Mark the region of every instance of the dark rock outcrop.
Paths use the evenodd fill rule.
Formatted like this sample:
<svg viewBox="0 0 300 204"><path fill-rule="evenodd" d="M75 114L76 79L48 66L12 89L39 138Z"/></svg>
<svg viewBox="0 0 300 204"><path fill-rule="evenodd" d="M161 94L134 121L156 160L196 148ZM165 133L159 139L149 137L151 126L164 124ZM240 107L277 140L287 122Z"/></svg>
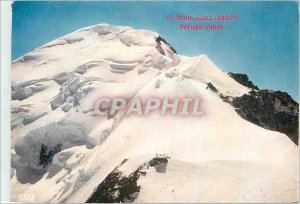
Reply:
<svg viewBox="0 0 300 204"><path fill-rule="evenodd" d="M43 166L44 169L47 165L52 163L53 157L55 154L61 151L61 146L63 145L59 144L52 148L47 146L47 145L42 144L40 152L40 157L38 163L39 161L38 165Z"/></svg>
<svg viewBox="0 0 300 204"><path fill-rule="evenodd" d="M140 186L137 185L137 179L138 181L140 175L139 170L140 168L135 171L127 177L122 175L122 172L119 171L117 166L116 170L115 168L94 191L90 198L85 202L88 203L112 203L129 202L133 202L137 196L140 191ZM121 165L127 161L123 161Z"/></svg>
<svg viewBox="0 0 300 204"><path fill-rule="evenodd" d="M168 158L154 158L148 162L142 165L132 173L128 176L124 176L122 172L117 169L129 160L126 159L107 176L98 186L93 193L88 199L85 203L118 203L123 202L129 203L134 201L138 197L141 187L137 185L138 180L141 175L145 176L147 172L146 170L150 167L155 167L156 171L160 173L161 167L166 165L168 162Z"/></svg>
<svg viewBox="0 0 300 204"><path fill-rule="evenodd" d="M207 88L208 88L214 92L217 93L219 92L217 88L210 82L208 83L207 84Z"/></svg>
<svg viewBox="0 0 300 204"><path fill-rule="evenodd" d="M249 92L249 94L244 94L243 96L234 98L225 97L221 95L221 98L235 107L238 114L245 119L255 124L265 128L271 130L277 131L285 134L296 144L298 144L298 126L299 108L298 103L293 100L286 92L265 90L260 90L254 91L254 90Z"/></svg>
<svg viewBox="0 0 300 204"><path fill-rule="evenodd" d="M234 80L243 85L249 88L256 89L254 90L259 90L258 86L254 85L252 82L252 80L251 82L246 74L233 73L229 72L228 75L234 79Z"/></svg>
<svg viewBox="0 0 300 204"><path fill-rule="evenodd" d="M158 44L158 48L161 54L165 55L165 54L162 48L161 47L161 42L163 42L170 47L170 49L174 52L172 53L177 53L175 49L163 38L160 36L159 35L156 39L156 41Z"/></svg>

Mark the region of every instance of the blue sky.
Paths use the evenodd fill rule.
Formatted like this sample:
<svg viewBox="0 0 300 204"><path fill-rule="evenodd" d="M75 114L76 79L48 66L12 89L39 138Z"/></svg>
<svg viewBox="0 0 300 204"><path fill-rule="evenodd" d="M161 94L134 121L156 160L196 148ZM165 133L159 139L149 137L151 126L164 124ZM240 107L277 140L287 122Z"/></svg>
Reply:
<svg viewBox="0 0 300 204"><path fill-rule="evenodd" d="M14 59L50 41L83 27L100 23L105 23L130 26L139 29L149 29L157 32L175 48L179 54L190 56L196 56L204 53L223 70L238 73L246 73L255 84L262 88L285 91L298 101L298 60L299 56L298 43L298 2L171 2L141 2L131 1L129 2L14 2L13 7L13 29L12 58ZM179 15L208 15L212 16L219 15L236 15L240 17L238 21L224 23L224 29L220 31L185 31L178 29L180 22L165 21L168 15L174 16Z"/></svg>

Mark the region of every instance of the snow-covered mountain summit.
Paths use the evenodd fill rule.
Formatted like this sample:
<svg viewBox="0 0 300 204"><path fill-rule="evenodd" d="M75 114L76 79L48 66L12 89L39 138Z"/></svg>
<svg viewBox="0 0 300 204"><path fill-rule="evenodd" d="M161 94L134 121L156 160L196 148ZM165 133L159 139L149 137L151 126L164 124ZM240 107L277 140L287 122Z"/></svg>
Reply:
<svg viewBox="0 0 300 204"><path fill-rule="evenodd" d="M285 134L265 129L242 118L229 101L249 94L255 90L242 85L220 69L205 55L194 57L181 56L161 37L155 32L105 24L101 24L81 29L51 42L24 55L12 63L12 179L12 201L24 201L24 195L30 195L31 202L193 202L290 202L298 200L298 147ZM201 97L201 108L205 111L205 116L187 116L161 115L156 110L147 116L125 115L122 110L111 116L97 116L94 111L95 101L102 97L123 97L129 101L135 97L143 99L154 96L160 98Z"/></svg>

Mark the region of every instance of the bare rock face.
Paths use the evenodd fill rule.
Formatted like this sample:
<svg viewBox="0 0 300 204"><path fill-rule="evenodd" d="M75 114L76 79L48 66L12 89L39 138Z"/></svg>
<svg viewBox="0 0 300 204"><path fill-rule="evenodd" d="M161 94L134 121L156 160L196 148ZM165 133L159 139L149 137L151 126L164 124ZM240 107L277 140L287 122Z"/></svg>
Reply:
<svg viewBox="0 0 300 204"><path fill-rule="evenodd" d="M118 168L123 164L128 160L125 160L105 178L94 191L94 192L86 202L87 203L112 203L129 202L133 202L137 196L140 191L141 187L137 185L137 181L139 178L141 173L138 171L142 168L141 167L139 168L127 177L122 174L123 173L118 170Z"/></svg>
<svg viewBox="0 0 300 204"><path fill-rule="evenodd" d="M163 38L160 36L156 38L156 42L157 42L159 46L161 46L161 42L162 42L169 46L170 48L173 52L173 53L177 53L175 49ZM164 53L162 49L161 49L163 53Z"/></svg>
<svg viewBox="0 0 300 204"><path fill-rule="evenodd" d="M293 100L287 93L279 91L259 90L261 91L251 91L249 95L244 95L240 97L233 99L232 105L240 110L240 115L247 120L267 129L281 132L287 134L294 143L298 144L298 117L299 108L298 103Z"/></svg>
<svg viewBox="0 0 300 204"><path fill-rule="evenodd" d="M250 88L255 89L246 94L240 97L231 98L227 97L221 95L224 101L228 102L235 107L238 114L245 119L255 124L265 128L271 130L277 131L285 134L296 144L298 144L298 122L299 104L295 101L292 98L289 94L285 92L268 90L267 89L261 90L249 80L248 76L244 74L239 74L229 73L229 75L241 84Z"/></svg>
<svg viewBox="0 0 300 204"><path fill-rule="evenodd" d="M160 170L165 167L168 162L168 158L153 158L148 162L142 165L128 176L124 176L122 172L118 170L123 164L127 162L127 158L107 176L98 186L93 193L85 203L121 203L119 202L126 203L131 203L138 197L141 187L137 184L140 176L145 176L147 173L147 169L151 168L155 168L157 172L161 172Z"/></svg>
<svg viewBox="0 0 300 204"><path fill-rule="evenodd" d="M256 89L254 90L259 90L258 86L254 85L252 82L252 80L251 82L246 74L233 73L229 72L228 75L241 84L249 88Z"/></svg>
<svg viewBox="0 0 300 204"><path fill-rule="evenodd" d="M51 148L46 145L42 144L40 152L40 156L38 162L39 162L38 165L43 166L44 169L48 164L52 163L53 157L55 154L61 151L61 144L57 144L57 145Z"/></svg>

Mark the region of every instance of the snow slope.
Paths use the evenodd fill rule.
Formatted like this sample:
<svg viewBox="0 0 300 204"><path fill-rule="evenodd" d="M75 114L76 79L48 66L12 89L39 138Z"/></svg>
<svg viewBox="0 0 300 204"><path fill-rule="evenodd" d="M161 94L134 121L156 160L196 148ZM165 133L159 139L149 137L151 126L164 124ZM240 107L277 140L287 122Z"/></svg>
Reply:
<svg viewBox="0 0 300 204"><path fill-rule="evenodd" d="M298 200L298 147L284 134L264 129L241 118L232 106L222 100L218 95L239 96L249 93L250 89L241 85L216 66L207 56L188 57L177 55L167 43L158 40L159 35L154 32L104 24L100 24L81 29L38 48L14 61L12 65L12 173L12 201L26 201L26 197L19 195L30 195L31 202L84 202L90 197L94 190L124 159L129 159L121 171L128 175L159 153L165 153L170 157L166 173L147 172L146 176L138 180L141 190L135 202L293 202ZM148 97L170 98L187 96L201 97L201 109L205 112L205 116L177 116L169 115L161 116L157 110L146 116L125 115L123 110L112 117L94 115L94 107L96 99L104 97L125 97L129 101L134 97L140 97L143 101ZM46 167L39 164L41 146L45 144L50 151L61 145L62 145ZM208 87L209 82L220 92L216 93ZM80 104L76 108L76 100Z"/></svg>

